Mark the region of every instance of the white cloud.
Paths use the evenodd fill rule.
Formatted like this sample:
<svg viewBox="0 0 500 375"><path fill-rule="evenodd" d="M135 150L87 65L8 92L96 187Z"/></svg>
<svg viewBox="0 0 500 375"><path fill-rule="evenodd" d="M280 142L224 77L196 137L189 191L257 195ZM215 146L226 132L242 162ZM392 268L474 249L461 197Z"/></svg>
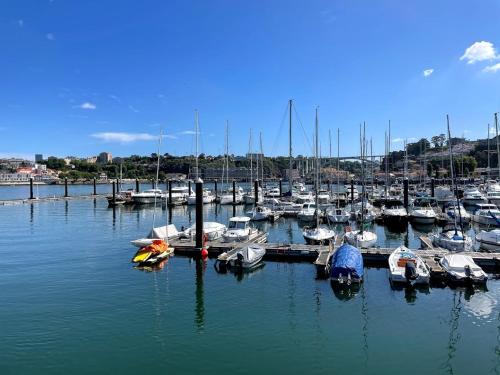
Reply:
<svg viewBox="0 0 500 375"><path fill-rule="evenodd" d="M466 60L468 64L474 64L475 62L495 59L499 57L497 54L493 44L490 42L482 41L480 42L476 42L466 49L464 53L460 58L460 60Z"/></svg>
<svg viewBox="0 0 500 375"><path fill-rule="evenodd" d="M424 77L428 77L433 74L434 70L435 69L430 68L432 69L427 69L423 71L423 75Z"/></svg>
<svg viewBox="0 0 500 375"><path fill-rule="evenodd" d="M168 134L163 135L164 138L173 139L178 139L178 137L174 135Z"/></svg>
<svg viewBox="0 0 500 375"><path fill-rule="evenodd" d="M94 110L96 109L96 105L90 102L83 102L79 107L79 108L89 110Z"/></svg>
<svg viewBox="0 0 500 375"><path fill-rule="evenodd" d="M395 143L400 143L404 141L404 139L400 138L395 138L390 142Z"/></svg>
<svg viewBox="0 0 500 375"><path fill-rule="evenodd" d="M47 33L46 36L47 40L52 41L55 39L54 34L52 33Z"/></svg>
<svg viewBox="0 0 500 375"><path fill-rule="evenodd" d="M187 131L183 131L178 134L185 135L195 135L196 133L195 131L191 130L185 130ZM198 134L200 134L199 132Z"/></svg>
<svg viewBox="0 0 500 375"><path fill-rule="evenodd" d="M500 70L500 63L497 63L497 64L485 67L483 70L483 72L489 73L487 72L495 73Z"/></svg>
<svg viewBox="0 0 500 375"><path fill-rule="evenodd" d="M91 134L92 137L102 140L106 142L112 142L129 143L139 141L148 141L157 140L159 137L146 133L137 133L115 132L102 132L98 133Z"/></svg>
<svg viewBox="0 0 500 375"><path fill-rule="evenodd" d="M139 110L130 105L127 107L132 111L136 113L140 112Z"/></svg>
<svg viewBox="0 0 500 375"><path fill-rule="evenodd" d="M34 154L24 153L12 152L14 153L6 152L0 152L0 158L4 159L15 158L23 159L28 160L34 160Z"/></svg>

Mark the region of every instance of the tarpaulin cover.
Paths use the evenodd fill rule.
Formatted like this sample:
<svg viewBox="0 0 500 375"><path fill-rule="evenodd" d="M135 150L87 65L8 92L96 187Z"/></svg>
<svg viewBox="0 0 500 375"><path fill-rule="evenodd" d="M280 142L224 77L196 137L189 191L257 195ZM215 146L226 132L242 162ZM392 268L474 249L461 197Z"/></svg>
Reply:
<svg viewBox="0 0 500 375"><path fill-rule="evenodd" d="M344 277L349 273L351 274L351 278L362 278L363 274L363 261L362 256L359 250L355 247L348 244L345 244L338 248L333 257L331 261L331 278L338 278L341 273Z"/></svg>

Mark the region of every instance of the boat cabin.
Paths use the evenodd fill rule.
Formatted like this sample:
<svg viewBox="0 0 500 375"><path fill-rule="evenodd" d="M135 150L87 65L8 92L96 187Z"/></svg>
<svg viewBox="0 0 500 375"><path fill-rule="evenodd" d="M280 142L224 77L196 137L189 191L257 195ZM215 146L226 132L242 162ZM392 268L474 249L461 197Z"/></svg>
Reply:
<svg viewBox="0 0 500 375"><path fill-rule="evenodd" d="M250 220L250 218L245 216L236 216L238 217L233 217L229 219L229 224L228 229L244 229L248 228Z"/></svg>

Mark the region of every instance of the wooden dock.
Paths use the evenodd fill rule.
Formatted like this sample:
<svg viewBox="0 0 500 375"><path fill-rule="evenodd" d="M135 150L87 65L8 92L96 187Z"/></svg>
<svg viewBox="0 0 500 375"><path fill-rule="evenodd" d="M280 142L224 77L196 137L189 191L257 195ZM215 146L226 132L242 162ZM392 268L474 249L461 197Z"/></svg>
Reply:
<svg viewBox="0 0 500 375"><path fill-rule="evenodd" d="M22 199L4 200L0 200L0 206L2 205L6 206L9 205L32 204L57 201L83 200L88 199L98 199L105 198L110 194L99 194L95 195L77 195L65 197L63 196L44 197L33 199Z"/></svg>
<svg viewBox="0 0 500 375"><path fill-rule="evenodd" d="M334 252L341 244L341 238L332 246L297 244L263 243L259 244L267 250L264 259L288 262L300 262L304 261L313 263L320 274L326 272L329 261ZM389 255L395 250L390 248L370 248L366 249L360 249L366 266L383 267L387 267ZM450 253L446 249L434 248L416 251L429 266L434 277L437 278L442 277L443 271L437 260ZM225 243L213 241L207 243L207 250L210 257L223 261L236 250L250 243ZM478 265L488 272L500 273L500 253L467 252ZM175 249L175 255L188 256L199 256L199 249L196 249L194 242L190 241L177 240L170 243Z"/></svg>

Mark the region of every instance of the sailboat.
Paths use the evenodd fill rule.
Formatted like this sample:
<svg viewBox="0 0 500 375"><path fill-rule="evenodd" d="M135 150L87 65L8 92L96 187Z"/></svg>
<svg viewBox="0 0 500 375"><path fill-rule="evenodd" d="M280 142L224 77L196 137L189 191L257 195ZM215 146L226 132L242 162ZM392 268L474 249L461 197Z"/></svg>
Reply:
<svg viewBox="0 0 500 375"><path fill-rule="evenodd" d="M458 230L457 223L457 218L455 215L452 229L444 229L441 233L429 235L433 244L452 251L464 251L471 250L472 246L472 240L462 230ZM449 123L449 117L447 114L447 127L449 143L450 168L452 184L452 190L456 193L453 162L451 135ZM458 205L458 211L460 217L461 213L460 205ZM459 204L458 195L456 194L457 205Z"/></svg>
<svg viewBox="0 0 500 375"><path fill-rule="evenodd" d="M372 247L376 243L377 239L377 235L373 232L364 230L364 226L365 220L364 221L365 209L365 199L366 195L365 184L365 171L364 160L366 151L365 132L365 127L363 124L363 132L360 128L361 161L362 190L361 209L360 213L361 217L359 225L360 230L347 231L345 235L345 240L350 244L357 247L365 248Z"/></svg>
<svg viewBox="0 0 500 375"><path fill-rule="evenodd" d="M220 204L240 204L243 199L243 190L239 185L234 193L232 187L228 188L220 197ZM229 128L229 124L226 120L226 127L225 150L225 156L222 181L224 185L224 169L226 176L226 186L229 186Z"/></svg>
<svg viewBox="0 0 500 375"><path fill-rule="evenodd" d="M168 215L166 215L167 219L167 224L163 227L155 227L157 206L158 201L155 194L152 229L148 238L131 241L134 246L141 246L132 259L132 263L145 264L154 264L164 259L173 252L174 249L170 247L168 242L169 234ZM161 143L163 136L161 131L158 143L158 154L156 176L156 185L158 184L160 163L160 151Z"/></svg>
<svg viewBox="0 0 500 375"><path fill-rule="evenodd" d="M196 162L195 160L196 166L196 176L195 181L198 181L199 177L199 152L198 148L199 126L199 116L198 111L195 111L195 130L196 156L195 154ZM203 189L202 200L203 204L212 203L215 199L210 190L206 189ZM196 205L196 194L189 194L186 199L188 205Z"/></svg>
<svg viewBox="0 0 500 375"><path fill-rule="evenodd" d="M340 167L340 129L337 129L337 149L338 153L337 158L337 167L336 202L337 203L335 208L327 212L327 216L328 220L332 223L349 223L350 213L344 209L340 207L340 173L339 175Z"/></svg>
<svg viewBox="0 0 500 375"><path fill-rule="evenodd" d="M315 212L316 224L314 228L304 228L303 235L304 238L308 244L326 244L330 242L335 240L335 232L330 229L325 227L321 227L319 222L320 218L320 214L318 201L319 179L320 172L319 169L319 163L317 162L318 156L318 140L319 136L318 127L318 108L316 108L315 133L316 133L315 142L316 171L315 182Z"/></svg>

